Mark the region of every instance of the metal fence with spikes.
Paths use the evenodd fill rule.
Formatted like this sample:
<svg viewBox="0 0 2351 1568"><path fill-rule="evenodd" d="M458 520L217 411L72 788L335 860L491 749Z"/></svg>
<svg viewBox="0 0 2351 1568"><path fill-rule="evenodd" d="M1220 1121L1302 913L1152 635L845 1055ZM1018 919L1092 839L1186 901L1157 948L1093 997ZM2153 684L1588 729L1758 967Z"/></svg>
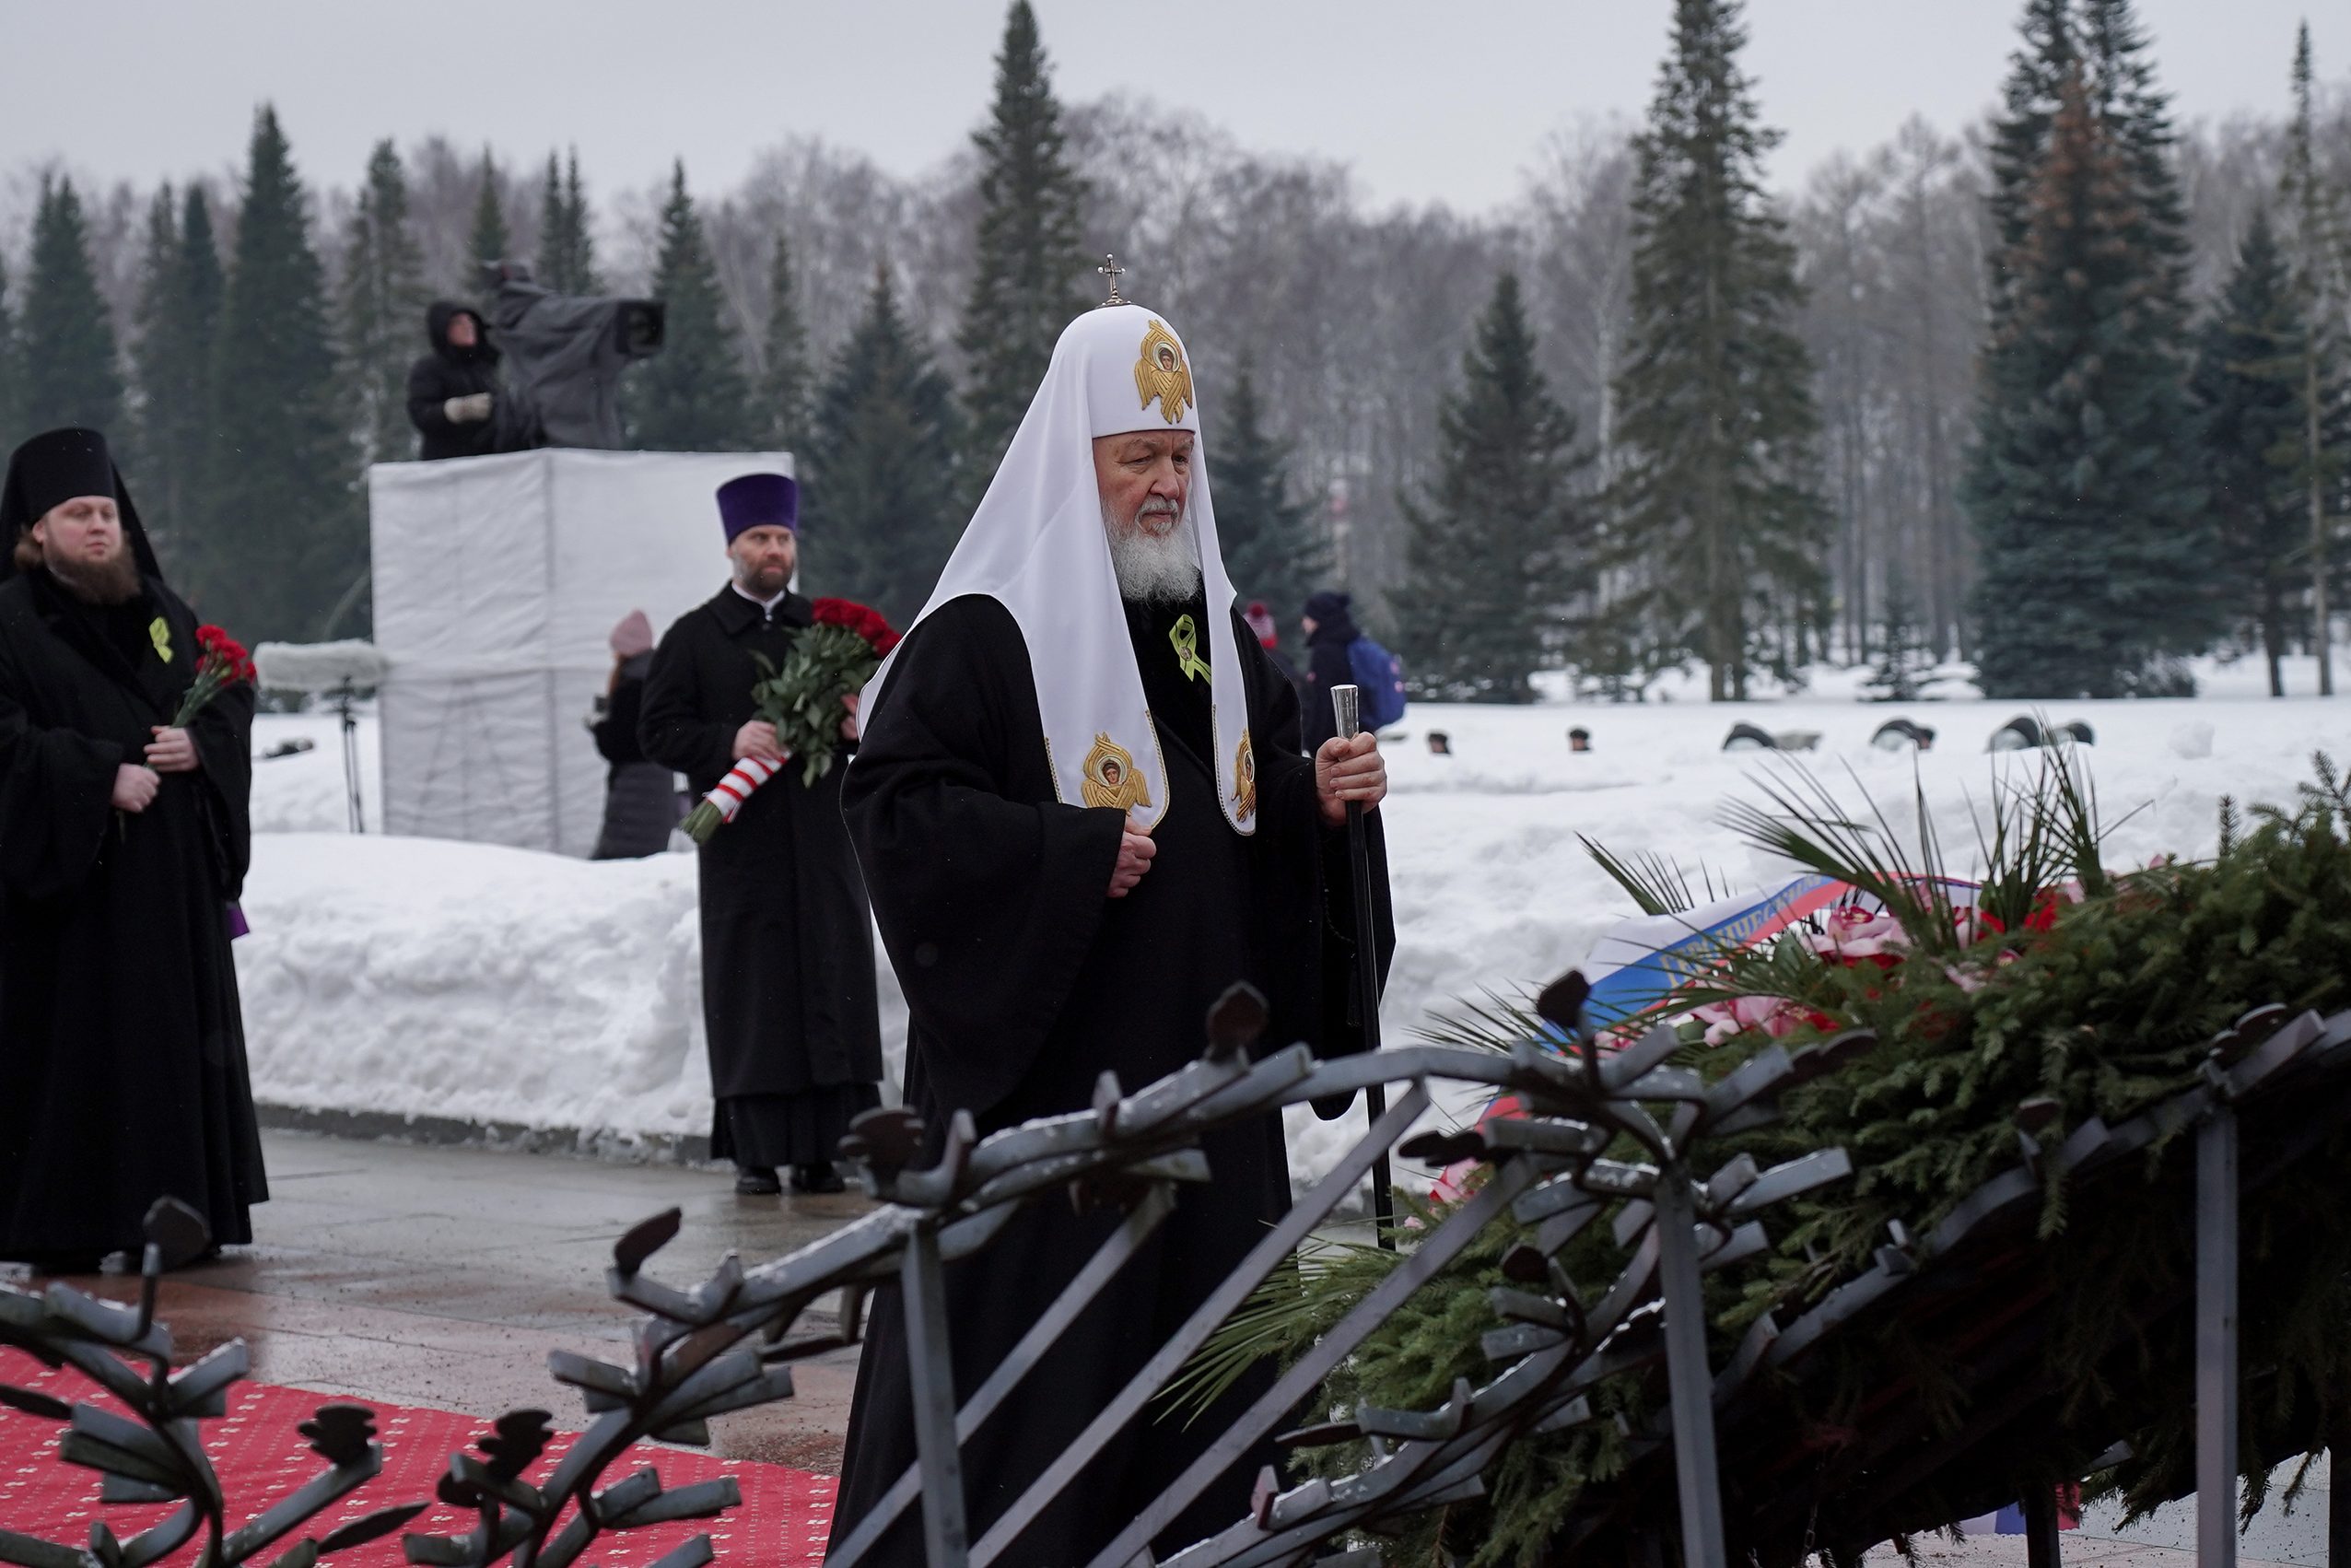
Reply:
<svg viewBox="0 0 2351 1568"><path fill-rule="evenodd" d="M646 1266L680 1226L675 1210L637 1225L614 1247L610 1293L644 1312L626 1365L556 1352L551 1372L583 1396L592 1422L544 1481L521 1479L548 1439L543 1412L516 1411L443 1476L439 1495L477 1511L470 1533L405 1539L413 1563L570 1568L604 1531L716 1513L737 1501L731 1480L665 1492L651 1469L602 1484L637 1441L701 1442L712 1417L790 1396L791 1362L857 1341L868 1292L894 1281L905 1291L919 1459L827 1558L828 1568L873 1563L883 1531L917 1513L931 1568L1011 1568L1012 1542L1077 1478L1103 1440L1138 1418L1243 1302L1349 1201L1383 1154L1481 1163L1484 1176L1091 1563L1091 1568L1370 1568L1380 1557L1358 1542L1482 1492L1482 1478L1513 1444L1594 1420L1591 1394L1605 1379L1663 1361L1667 1399L1629 1436L1630 1469L1570 1509L1564 1544L1612 1539L1628 1557L1720 1568L1730 1560L1801 1561L1825 1508L1833 1559L1921 1525L1917 1487L1998 1440L1997 1422L1936 1433L1902 1413L1859 1435L1848 1462L1796 1468L1759 1390L1802 1381L1820 1343L1952 1286L2055 1176L2088 1176L2185 1127L2207 1143L2197 1208L2206 1246L2199 1387L2224 1410L2233 1373L2234 1142L2242 1116L2261 1113L2262 1182L2351 1121L2351 1019L2251 1015L2216 1047L2206 1084L2116 1129L2089 1122L2051 1146L2023 1135L2018 1166L1988 1183L1924 1239L1897 1230L1874 1264L1785 1328L1763 1316L1723 1366L1710 1363L1701 1277L1769 1248L1760 1219L1773 1205L1850 1175L1843 1152L1824 1149L1766 1170L1748 1155L1709 1156L1723 1140L1772 1121L1782 1094L1871 1046L1859 1032L1793 1049L1771 1046L1714 1082L1671 1062L1679 1040L1662 1027L1611 1051L1580 1030L1583 982L1571 975L1539 1000L1552 1033L1501 1051L1425 1044L1323 1062L1300 1045L1253 1055L1267 1017L1261 999L1239 987L1212 1009L1201 1059L1131 1094L1105 1073L1091 1108L979 1137L958 1114L934 1164L915 1167L924 1131L905 1111L869 1112L846 1145L882 1207L791 1256L747 1269L733 1257L691 1290L661 1283ZM1053 1355L1061 1335L1208 1169L1199 1143L1208 1132L1378 1084L1394 1091L1386 1110L977 1541L964 1512L960 1451ZM178 1514L135 1540L70 1548L0 1532L0 1559L35 1568L137 1568L208 1528L214 1562L249 1562L375 1473L381 1453L349 1407L326 1406L306 1432L331 1467L293 1498L233 1532L196 1433L245 1363L235 1342L171 1375L168 1335L151 1320L155 1277L192 1239L181 1219L162 1209L139 1310L94 1302L60 1284L40 1297L0 1287L0 1340L81 1368L124 1399L138 1422L0 1389L17 1408L72 1422L62 1457L105 1472L110 1498L186 1501ZM1506 1216L1526 1234L1503 1258L1482 1384L1462 1379L1436 1410L1359 1408L1290 1430L1316 1390L1418 1291ZM1021 1205L1076 1194L1122 1206L1125 1220L960 1407L943 1316L942 1268L988 1246ZM1245 1518L1161 1560L1152 1545L1212 1480L1270 1436L1294 1446L1360 1442L1367 1457L1352 1474L1286 1486L1268 1470ZM1522 1111L1469 1131L1407 1137L1444 1082L1511 1094ZM1604 1289L1570 1276L1562 1250L1605 1222L1629 1260ZM423 1504L380 1511L278 1558L294 1568L404 1526ZM2233 1441L2218 1421L2198 1475L2211 1488L2235 1477ZM804 1313L837 1290L838 1332L794 1339ZM696 1568L711 1551L698 1536L660 1566ZM2029 1135L2053 1106L2018 1109ZM2053 1562L2053 1535L2040 1531L2034 1560ZM1725 1490L1743 1501L1726 1535Z"/></svg>

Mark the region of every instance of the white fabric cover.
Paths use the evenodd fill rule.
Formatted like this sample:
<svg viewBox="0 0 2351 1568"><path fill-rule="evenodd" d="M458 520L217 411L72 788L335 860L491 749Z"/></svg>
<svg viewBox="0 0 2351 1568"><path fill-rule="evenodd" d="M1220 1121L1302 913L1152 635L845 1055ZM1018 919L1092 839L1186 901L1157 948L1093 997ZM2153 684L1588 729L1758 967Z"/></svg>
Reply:
<svg viewBox="0 0 2351 1568"><path fill-rule="evenodd" d="M713 492L728 480L751 472L792 472L788 454L697 454L553 449L479 458L376 465L368 471L375 640L392 666L381 691L383 822L389 833L488 842L586 857L593 849L601 822L607 770L584 723L612 669L609 633L631 609L644 609L659 632L726 584L730 571Z"/></svg>
<svg viewBox="0 0 2351 1568"><path fill-rule="evenodd" d="M1150 721L1104 526L1091 445L1095 437L1141 430L1201 429L1188 356L1164 317L1139 305L1126 304L1092 310L1064 328L1043 382L984 497L916 624L954 598L981 594L1002 603L1019 625L1030 656L1047 743L1059 800L1081 804L1083 765L1102 734L1129 754L1145 778L1149 801L1129 810L1136 825L1148 831L1167 810L1170 786ZM1248 715L1230 610L1234 595L1221 559L1203 439L1195 444L1188 507L1201 550L1213 690L1213 730L1220 806L1237 833L1254 833L1255 816L1241 814L1237 771ZM870 710L882 700L895 654L878 670L863 698ZM1173 377L1157 363L1162 345L1173 346Z"/></svg>

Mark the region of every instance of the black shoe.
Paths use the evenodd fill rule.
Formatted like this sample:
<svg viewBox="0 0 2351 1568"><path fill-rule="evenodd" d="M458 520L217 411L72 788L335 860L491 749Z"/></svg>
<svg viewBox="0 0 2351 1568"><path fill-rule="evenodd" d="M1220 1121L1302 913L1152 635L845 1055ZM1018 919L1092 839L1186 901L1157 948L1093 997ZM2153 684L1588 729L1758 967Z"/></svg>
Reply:
<svg viewBox="0 0 2351 1568"><path fill-rule="evenodd" d="M846 1191L846 1184L835 1167L828 1163L796 1165L793 1169L791 1180L794 1191L805 1194L836 1194Z"/></svg>
<svg viewBox="0 0 2351 1568"><path fill-rule="evenodd" d="M774 1167L745 1166L739 1169L733 1188L738 1195L750 1196L770 1196L779 1194L783 1188Z"/></svg>
<svg viewBox="0 0 2351 1568"><path fill-rule="evenodd" d="M58 1252L29 1255L18 1260L30 1264L32 1274L47 1277L100 1274L110 1254L92 1252Z"/></svg>

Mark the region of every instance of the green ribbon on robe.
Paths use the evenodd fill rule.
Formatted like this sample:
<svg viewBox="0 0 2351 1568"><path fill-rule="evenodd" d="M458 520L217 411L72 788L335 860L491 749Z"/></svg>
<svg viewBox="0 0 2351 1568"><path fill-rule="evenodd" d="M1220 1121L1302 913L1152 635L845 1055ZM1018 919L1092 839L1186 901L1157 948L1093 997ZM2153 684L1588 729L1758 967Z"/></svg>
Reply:
<svg viewBox="0 0 2351 1568"><path fill-rule="evenodd" d="M1197 628L1191 616L1187 614L1178 618L1171 628L1169 639L1176 654L1179 671L1188 678L1213 680L1211 667L1199 659Z"/></svg>

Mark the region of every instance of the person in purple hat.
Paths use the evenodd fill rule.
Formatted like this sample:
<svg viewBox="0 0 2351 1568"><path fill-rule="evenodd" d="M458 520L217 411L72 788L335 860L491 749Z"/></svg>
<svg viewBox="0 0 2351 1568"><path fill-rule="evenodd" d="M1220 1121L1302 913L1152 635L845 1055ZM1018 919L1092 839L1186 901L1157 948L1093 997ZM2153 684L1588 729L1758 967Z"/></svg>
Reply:
<svg viewBox="0 0 2351 1568"><path fill-rule="evenodd" d="M838 1192L844 1187L832 1161L853 1117L878 1105L882 1061L871 910L840 806L841 767L806 785L799 768L787 768L751 796L738 814L698 850L704 1018L716 1101L711 1153L737 1164L739 1194L778 1193L786 1169L797 1192ZM754 717L753 689L761 678L754 654L779 668L813 616L812 603L790 588L797 564L797 485L786 474L760 472L731 480L716 492L732 580L670 627L653 652L641 699L638 737L646 757L686 775L696 797L708 792L742 758L781 758L775 727ZM856 732L853 706L841 729L852 753Z"/></svg>

